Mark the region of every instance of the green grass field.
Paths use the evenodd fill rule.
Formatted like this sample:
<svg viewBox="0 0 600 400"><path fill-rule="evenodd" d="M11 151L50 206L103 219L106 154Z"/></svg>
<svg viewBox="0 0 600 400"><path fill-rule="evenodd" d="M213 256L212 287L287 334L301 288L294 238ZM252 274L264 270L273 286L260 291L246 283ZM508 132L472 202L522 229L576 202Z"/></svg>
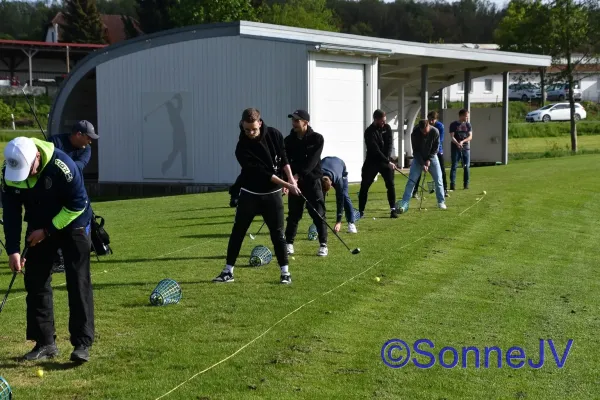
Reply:
<svg viewBox="0 0 600 400"><path fill-rule="evenodd" d="M67 295L63 273L54 277L57 340L62 355L52 361L29 364L16 360L33 346L25 340L25 303L22 277L18 278L0 320L0 373L12 385L15 399L297 399L372 398L391 399L589 399L598 397L600 277L598 243L600 239L598 155L520 161L504 166L473 168L471 190L451 192L447 211L438 210L431 195L423 203L429 211L420 211L414 199L408 214L389 220L383 183L380 179L371 189L366 218L358 222L358 235L341 234L351 248L360 247L362 252L354 257L330 234L328 258L316 257L317 244L305 238L310 222L306 215L301 222L294 260L290 260L293 285L280 285L277 262L258 268L246 267L253 245L271 245L266 232L244 242L233 284L219 285L209 282L222 269L234 214L225 193L95 203L94 210L106 218L115 254L92 262L97 335L90 363L74 368L69 362ZM394 337L410 343L425 338L435 343L434 354L446 345L458 349L461 363L449 370L437 363L429 369L420 369L411 363L397 370L384 365L381 358L382 345ZM569 339L574 339L564 367L559 369L547 344L543 368L509 368L504 357L500 369L493 352L491 366L476 368L473 353L469 354L467 368L461 368L463 346L498 347L505 353L511 346L522 346L526 358L539 362L539 339L553 339L559 360ZM162 278L175 278L184 289L181 303L162 307L149 307L148 296ZM3 295L11 276L3 256L0 266L0 289ZM404 191L405 177L396 176L398 197ZM38 364L46 370L43 379L34 375ZM255 234L262 221L257 218L249 231ZM429 361L428 357L413 354L421 364ZM350 191L354 201L359 187L352 185ZM327 209L334 207L329 196Z"/></svg>

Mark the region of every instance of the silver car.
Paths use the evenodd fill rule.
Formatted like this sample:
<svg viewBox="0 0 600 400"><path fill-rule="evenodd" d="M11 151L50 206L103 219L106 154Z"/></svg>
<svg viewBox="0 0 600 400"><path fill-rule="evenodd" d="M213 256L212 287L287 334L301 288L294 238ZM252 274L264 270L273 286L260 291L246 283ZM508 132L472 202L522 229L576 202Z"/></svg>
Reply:
<svg viewBox="0 0 600 400"><path fill-rule="evenodd" d="M571 94L568 83L557 83L548 87L546 91L547 95L547 99L551 101L554 100L563 101L569 99ZM578 82L575 82L574 85L573 96L576 101L580 101L582 98L582 92Z"/></svg>

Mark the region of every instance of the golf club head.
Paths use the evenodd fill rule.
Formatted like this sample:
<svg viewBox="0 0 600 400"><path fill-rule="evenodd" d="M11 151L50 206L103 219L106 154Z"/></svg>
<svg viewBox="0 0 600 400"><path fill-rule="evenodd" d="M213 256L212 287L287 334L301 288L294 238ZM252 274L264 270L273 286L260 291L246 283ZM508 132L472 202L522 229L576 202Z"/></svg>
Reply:
<svg viewBox="0 0 600 400"><path fill-rule="evenodd" d="M253 240L255 240L255 236L251 234L249 234L249 237Z"/></svg>
<svg viewBox="0 0 600 400"><path fill-rule="evenodd" d="M355 248L351 253L354 255L358 254L360 253L360 249L359 248Z"/></svg>

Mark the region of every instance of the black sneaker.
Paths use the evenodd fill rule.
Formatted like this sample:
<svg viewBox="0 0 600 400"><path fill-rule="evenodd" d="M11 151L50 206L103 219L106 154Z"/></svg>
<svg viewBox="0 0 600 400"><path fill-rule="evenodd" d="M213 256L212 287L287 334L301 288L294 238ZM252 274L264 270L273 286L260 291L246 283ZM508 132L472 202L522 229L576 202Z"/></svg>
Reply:
<svg viewBox="0 0 600 400"><path fill-rule="evenodd" d="M77 345L74 349L72 353L71 352L70 360L74 362L87 362L89 359L89 346L81 345Z"/></svg>
<svg viewBox="0 0 600 400"><path fill-rule="evenodd" d="M447 199L449 196L449 194L447 190L445 190L445 195L444 195Z"/></svg>
<svg viewBox="0 0 600 400"><path fill-rule="evenodd" d="M364 218L364 211L359 211L359 214L361 219Z"/></svg>
<svg viewBox="0 0 600 400"><path fill-rule="evenodd" d="M225 283L234 282L234 278L232 273L223 271L224 272L221 272L219 276L218 276L211 281L215 282L220 283Z"/></svg>
<svg viewBox="0 0 600 400"><path fill-rule="evenodd" d="M40 360L48 358L52 358L58 356L59 351L55 343L47 345L41 345L37 344L31 351L22 357L27 361L31 361Z"/></svg>
<svg viewBox="0 0 600 400"><path fill-rule="evenodd" d="M469 189L469 184L464 184L464 189L466 189L464 190Z"/></svg>
<svg viewBox="0 0 600 400"><path fill-rule="evenodd" d="M396 210L394 208L392 211L391 209L390 218L398 218L398 215Z"/></svg>
<svg viewBox="0 0 600 400"><path fill-rule="evenodd" d="M291 279L291 275L289 274L282 274L280 278L280 283L283 284L290 284L292 283Z"/></svg>
<svg viewBox="0 0 600 400"><path fill-rule="evenodd" d="M454 191L455 189L455 184L451 184L450 189L450 191Z"/></svg>

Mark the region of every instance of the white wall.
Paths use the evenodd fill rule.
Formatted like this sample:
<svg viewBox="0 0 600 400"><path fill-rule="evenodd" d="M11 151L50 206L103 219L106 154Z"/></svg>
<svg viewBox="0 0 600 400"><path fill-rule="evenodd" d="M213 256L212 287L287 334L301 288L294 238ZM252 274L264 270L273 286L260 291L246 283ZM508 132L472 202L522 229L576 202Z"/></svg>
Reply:
<svg viewBox="0 0 600 400"><path fill-rule="evenodd" d="M472 81L472 89L470 95L470 99L471 103L481 103L502 102L502 84L503 82L502 75L491 75L474 79ZM455 102L464 101L464 91L460 84L454 84L446 88L447 92L447 101ZM492 91L486 90L486 80L491 80L492 88Z"/></svg>
<svg viewBox="0 0 600 400"><path fill-rule="evenodd" d="M96 67L98 130L103 139L99 141L99 182L180 182L214 184L232 183L241 170L234 154L240 131L238 125L243 109L254 106L260 110L266 124L279 129L285 137L291 128L287 115L296 109L308 107L308 55L306 45L245 38L234 36L188 41L147 49L106 62ZM185 130L188 177L182 174L181 155L177 154L172 165L162 175L162 168L172 150L174 131ZM184 101L180 119L171 120L166 106L159 106L179 93ZM146 115L157 107L156 112Z"/></svg>

